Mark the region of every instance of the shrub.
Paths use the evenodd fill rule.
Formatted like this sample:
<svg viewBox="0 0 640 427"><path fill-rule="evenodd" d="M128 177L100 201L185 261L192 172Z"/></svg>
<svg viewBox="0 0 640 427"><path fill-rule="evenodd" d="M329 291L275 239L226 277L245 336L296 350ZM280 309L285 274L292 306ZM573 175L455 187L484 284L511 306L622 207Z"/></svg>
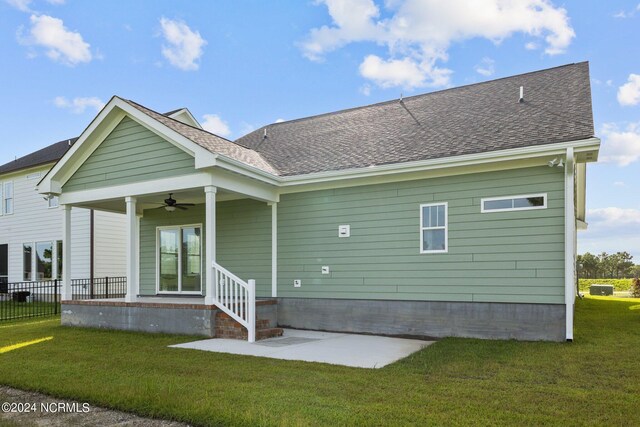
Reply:
<svg viewBox="0 0 640 427"><path fill-rule="evenodd" d="M640 278L636 277L637 278L632 279L631 292L631 296L635 298L640 298Z"/></svg>
<svg viewBox="0 0 640 427"><path fill-rule="evenodd" d="M607 284L614 285L614 291L626 291L630 290L632 283L632 279L579 279L579 285L580 291L584 292L588 292L590 285L595 284Z"/></svg>

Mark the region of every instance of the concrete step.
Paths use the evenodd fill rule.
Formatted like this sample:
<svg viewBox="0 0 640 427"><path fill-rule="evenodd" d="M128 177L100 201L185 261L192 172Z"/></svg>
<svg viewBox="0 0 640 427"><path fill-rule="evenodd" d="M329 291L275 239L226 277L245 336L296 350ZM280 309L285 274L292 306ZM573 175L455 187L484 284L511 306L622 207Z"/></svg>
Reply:
<svg viewBox="0 0 640 427"><path fill-rule="evenodd" d="M275 327L277 328L269 328L256 330L256 340L261 340L270 338L279 337L283 335L283 329L281 328Z"/></svg>

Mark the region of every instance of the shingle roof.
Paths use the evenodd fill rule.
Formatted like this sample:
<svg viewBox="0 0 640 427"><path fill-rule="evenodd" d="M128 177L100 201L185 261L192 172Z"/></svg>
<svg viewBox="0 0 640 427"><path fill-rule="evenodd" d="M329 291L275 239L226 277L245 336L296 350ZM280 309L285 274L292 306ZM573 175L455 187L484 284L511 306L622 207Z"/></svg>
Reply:
<svg viewBox="0 0 640 427"><path fill-rule="evenodd" d="M283 175L291 175L438 158L577 140L594 136L588 62L583 62L461 87L449 89L387 102L290 121L268 125L240 138L235 142L259 153ZM524 86L524 102L518 103L520 86Z"/></svg>
<svg viewBox="0 0 640 427"><path fill-rule="evenodd" d="M23 169L55 162L60 159L69 148L78 138L71 138L55 143L37 151L0 166L0 174L17 171Z"/></svg>
<svg viewBox="0 0 640 427"><path fill-rule="evenodd" d="M186 124L149 109L131 100L123 100L132 106L202 147L214 153L221 154L267 172L274 174L278 174L277 170L271 165L257 152L223 138L204 130Z"/></svg>

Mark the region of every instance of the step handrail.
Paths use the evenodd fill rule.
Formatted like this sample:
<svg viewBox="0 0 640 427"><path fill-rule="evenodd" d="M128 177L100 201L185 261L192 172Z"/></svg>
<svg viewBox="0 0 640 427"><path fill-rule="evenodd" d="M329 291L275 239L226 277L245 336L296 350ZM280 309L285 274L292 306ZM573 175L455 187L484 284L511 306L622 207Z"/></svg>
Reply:
<svg viewBox="0 0 640 427"><path fill-rule="evenodd" d="M214 304L220 309L247 329L249 342L255 342L255 317L256 313L255 292L255 280L251 279L245 282L237 276L215 262L213 265L214 283Z"/></svg>

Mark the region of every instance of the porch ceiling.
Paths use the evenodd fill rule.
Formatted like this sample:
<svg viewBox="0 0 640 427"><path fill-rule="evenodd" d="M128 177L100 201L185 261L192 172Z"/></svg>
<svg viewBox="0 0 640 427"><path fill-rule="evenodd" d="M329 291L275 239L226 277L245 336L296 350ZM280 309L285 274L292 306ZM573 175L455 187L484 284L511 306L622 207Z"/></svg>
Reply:
<svg viewBox="0 0 640 427"><path fill-rule="evenodd" d="M122 213L126 213L126 206L124 198L119 199L96 201L72 205L78 207L104 211ZM205 204L205 194L203 188L194 188L192 189L172 191L172 197L179 203ZM161 207L164 203L164 199L168 198L169 193L165 192L160 192L136 196L137 202L137 208L139 212L149 209ZM223 201L247 198L247 195L242 194L231 191L218 188L216 196L217 201Z"/></svg>

